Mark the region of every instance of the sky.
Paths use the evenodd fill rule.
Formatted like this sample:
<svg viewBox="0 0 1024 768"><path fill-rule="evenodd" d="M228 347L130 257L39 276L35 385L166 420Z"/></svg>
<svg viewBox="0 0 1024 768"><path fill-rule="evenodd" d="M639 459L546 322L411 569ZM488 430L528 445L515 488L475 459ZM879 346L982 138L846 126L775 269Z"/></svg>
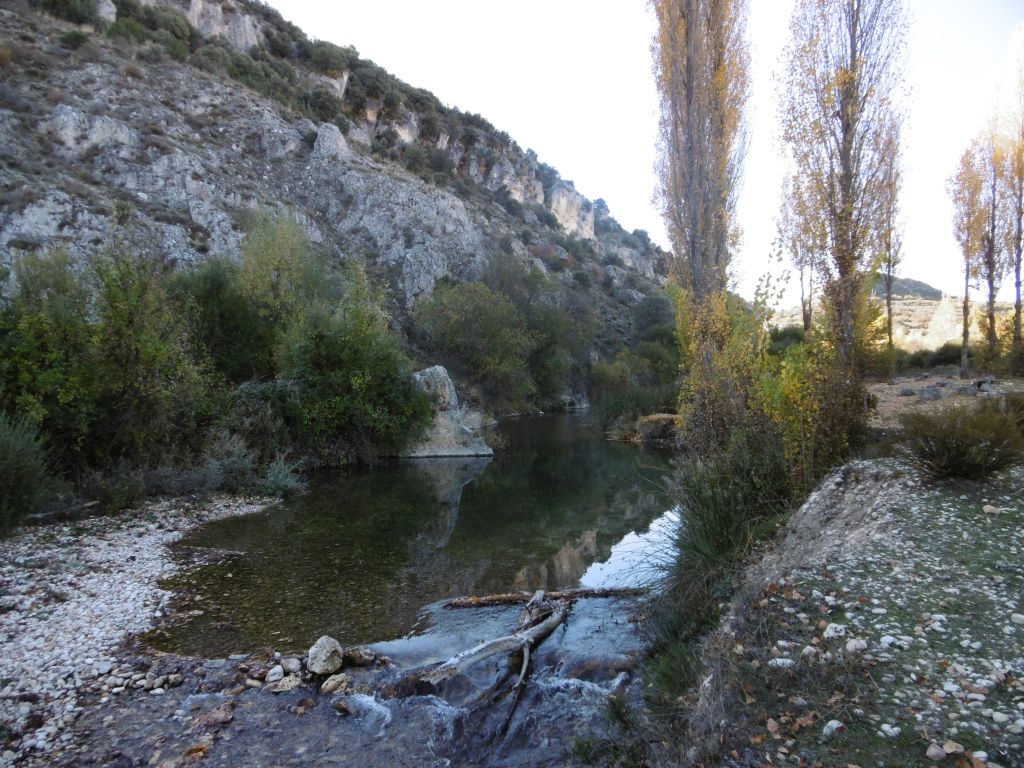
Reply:
<svg viewBox="0 0 1024 768"><path fill-rule="evenodd" d="M627 230L642 228L667 247L664 227L653 199L656 186L657 95L651 70L651 43L656 25L643 0L520 0L514 4L461 0L392 0L387 3L325 3L320 0L272 0L270 4L313 37L351 46L409 84L431 90L443 103L482 115L568 179L588 198L606 200L612 213ZM901 202L905 223L903 274L954 294L962 292L959 251L953 238L946 182L962 153L996 106L999 83L1006 78L1015 37L1024 41L1024 0L907 0L909 31L905 81L907 118L903 140L904 187ZM792 0L749 0L748 38L751 48L750 140L737 214L744 235L733 265L738 291L749 297L769 265L784 164L778 138L776 76L781 73ZM1008 280L1000 296L1010 296ZM793 303L794 283L785 303Z"/></svg>

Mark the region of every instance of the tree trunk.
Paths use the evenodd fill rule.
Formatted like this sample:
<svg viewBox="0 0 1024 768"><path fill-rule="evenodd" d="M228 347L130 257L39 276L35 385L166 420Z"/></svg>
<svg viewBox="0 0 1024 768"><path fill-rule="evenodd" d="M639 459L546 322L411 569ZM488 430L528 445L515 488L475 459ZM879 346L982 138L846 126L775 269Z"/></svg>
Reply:
<svg viewBox="0 0 1024 768"><path fill-rule="evenodd" d="M892 290L893 284L892 261L887 264L885 281L886 289L887 338L889 365L889 376L890 380L895 379L896 371L896 363L893 336Z"/></svg>
<svg viewBox="0 0 1024 768"><path fill-rule="evenodd" d="M969 265L965 265L965 286L963 302L963 317L962 342L960 368L960 377L966 380L969 376L968 352L969 342L970 308L969 297L970 275L970 269Z"/></svg>

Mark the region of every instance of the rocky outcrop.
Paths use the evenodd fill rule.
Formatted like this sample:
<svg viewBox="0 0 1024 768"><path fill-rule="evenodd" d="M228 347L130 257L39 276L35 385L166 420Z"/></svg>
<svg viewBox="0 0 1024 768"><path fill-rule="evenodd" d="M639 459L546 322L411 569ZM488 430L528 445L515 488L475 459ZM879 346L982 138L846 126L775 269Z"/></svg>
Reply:
<svg viewBox="0 0 1024 768"><path fill-rule="evenodd" d="M140 0L142 5L163 5L182 13L194 28L207 38L219 37L225 40L234 48L240 51L247 51L264 43L264 38L258 19L230 0Z"/></svg>
<svg viewBox="0 0 1024 768"><path fill-rule="evenodd" d="M548 201L548 206L564 230L568 233L587 239L594 239L594 220L593 207L590 201L576 191L571 182L561 181L551 189Z"/></svg>
<svg viewBox="0 0 1024 768"><path fill-rule="evenodd" d="M460 406L454 385L446 369L438 365L413 374L413 380L416 387L430 396L433 404L433 420L422 441L402 455L409 458L493 456L493 451L479 435L479 415Z"/></svg>

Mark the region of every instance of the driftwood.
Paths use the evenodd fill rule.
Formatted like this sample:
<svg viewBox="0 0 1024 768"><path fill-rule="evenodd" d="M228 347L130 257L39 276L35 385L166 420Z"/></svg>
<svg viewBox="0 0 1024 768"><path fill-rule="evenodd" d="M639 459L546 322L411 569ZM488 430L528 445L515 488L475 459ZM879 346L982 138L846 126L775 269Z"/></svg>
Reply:
<svg viewBox="0 0 1024 768"><path fill-rule="evenodd" d="M472 608L525 603L531 603L536 597L527 592L513 592L483 596L454 598L445 603L443 607L448 609L463 608ZM649 590L642 588L596 588L594 589L579 589L548 592L545 597L550 600L565 601L570 602L585 598L607 598L645 595Z"/></svg>
<svg viewBox="0 0 1024 768"><path fill-rule="evenodd" d="M529 600L520 619L520 628L512 634L483 642L456 655L420 675L420 679L431 684L436 684L468 669L473 664L501 653L524 652L524 662L516 688L520 688L524 682L529 661L529 649L543 640L564 620L568 609L566 604L546 600L543 591L538 591Z"/></svg>

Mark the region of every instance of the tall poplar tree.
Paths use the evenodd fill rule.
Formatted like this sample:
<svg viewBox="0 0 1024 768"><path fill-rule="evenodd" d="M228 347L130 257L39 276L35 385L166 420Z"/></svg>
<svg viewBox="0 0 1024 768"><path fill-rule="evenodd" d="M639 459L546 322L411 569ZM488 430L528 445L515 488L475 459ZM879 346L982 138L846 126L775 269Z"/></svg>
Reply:
<svg viewBox="0 0 1024 768"><path fill-rule="evenodd" d="M948 179L948 188L953 204L954 214L953 225L954 235L961 249L964 267L964 292L962 308L963 319L960 370L961 379L969 376L970 287L972 278L977 276L982 252L985 224L985 211L982 200L983 188L983 174L980 168L976 147L972 146L962 154L957 171Z"/></svg>
<svg viewBox="0 0 1024 768"><path fill-rule="evenodd" d="M723 352L731 333L727 296L731 251L738 231L734 219L738 181L745 149L744 110L748 94L749 55L744 35L747 12L746 0L650 0L659 26L653 43L654 71L660 95L659 200L672 246L672 274L682 287L680 306L684 363L688 369L680 396L680 412L692 436L708 449L724 444L745 407L745 391L723 360Z"/></svg>
<svg viewBox="0 0 1024 768"><path fill-rule="evenodd" d="M783 136L789 146L796 172L816 187L812 197L820 207L818 213L827 224L828 258L824 261L825 295L831 316L835 345L841 361L850 371L850 381L856 379L857 304L862 278L871 265L872 246L877 242L878 208L894 158L885 151L884 136L899 108L898 99L905 40L905 24L901 0L796 0L786 61L781 108Z"/></svg>

